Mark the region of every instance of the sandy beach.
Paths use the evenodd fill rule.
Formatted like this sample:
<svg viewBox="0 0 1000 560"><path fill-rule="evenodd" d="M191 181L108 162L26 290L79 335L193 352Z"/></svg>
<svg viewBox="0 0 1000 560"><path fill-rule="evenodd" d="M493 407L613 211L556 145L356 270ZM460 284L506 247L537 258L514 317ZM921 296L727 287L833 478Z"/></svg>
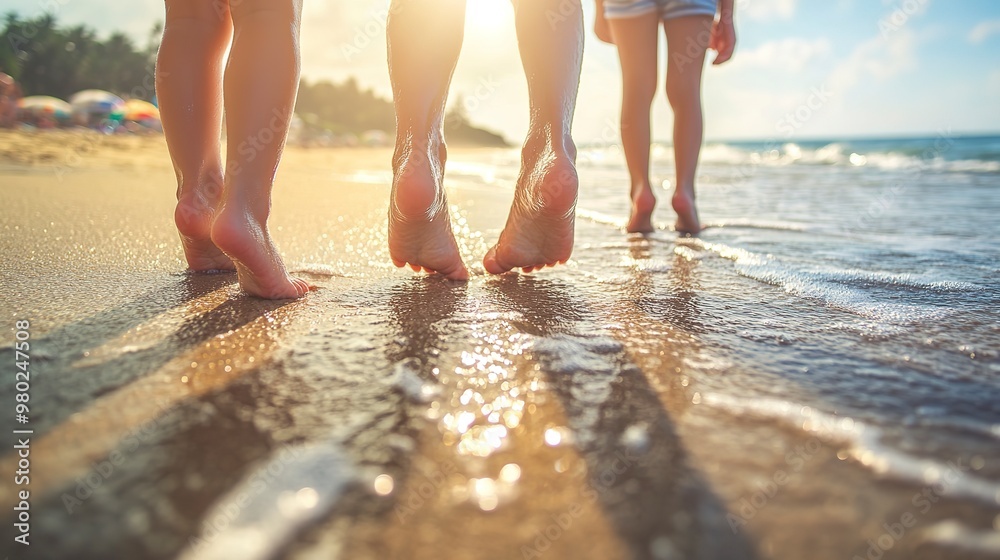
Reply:
<svg viewBox="0 0 1000 560"><path fill-rule="evenodd" d="M721 237L684 240L665 230L647 238L621 234L585 195L576 252L568 266L532 275L486 276L478 262L501 228L513 193L502 174L516 172L516 150L452 150L449 192L464 258L475 265L470 283L452 283L393 268L385 247L389 149L288 149L276 183L271 228L290 268L318 287L303 300L273 303L240 295L234 274L188 275L172 222L175 182L162 138L66 133L2 133L0 137L0 227L3 231L2 314L8 323L2 356L14 362L14 321L30 321L30 421L19 427L5 411L5 426L30 429L30 554L24 558L319 558L380 559L634 558L913 559L997 558L1000 523L1000 458L989 422L996 416L995 310L932 333L915 326L913 340L896 337L918 364L924 337L953 350L945 329L974 338L979 362L955 356L927 369L969 384L948 403L976 411L985 432L911 440L902 420L882 422L859 411L908 409L903 390L933 392L937 384L880 377L868 386L846 384L867 372L852 359L896 365L880 353L888 335L871 326L879 317L862 317L768 279L765 283L731 272L741 256L718 255ZM0 485L6 543L11 543L16 486ZM18 455L9 446L0 456L3 477L17 471ZM868 324L868 331L810 328L838 323ZM13 383L6 382L0 400L13 408ZM708 181L706 198L726 204ZM901 292L896 300L917 304L920 297ZM482 180L484 165L502 175Z"/></svg>

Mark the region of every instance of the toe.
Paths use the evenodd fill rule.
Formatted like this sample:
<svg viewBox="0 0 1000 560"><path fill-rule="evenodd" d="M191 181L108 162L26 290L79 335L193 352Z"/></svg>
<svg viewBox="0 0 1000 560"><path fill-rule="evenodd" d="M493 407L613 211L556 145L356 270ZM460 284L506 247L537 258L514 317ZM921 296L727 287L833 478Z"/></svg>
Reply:
<svg viewBox="0 0 1000 560"><path fill-rule="evenodd" d="M436 273L441 275L448 279L452 280L465 281L469 279L469 271L459 257L457 260L446 267L444 267L434 270L428 269L427 271L431 273Z"/></svg>
<svg viewBox="0 0 1000 560"><path fill-rule="evenodd" d="M495 246L489 250L483 260L484 269L491 274L501 274L509 271L510 267L503 266L499 261L497 254L497 247Z"/></svg>
<svg viewBox="0 0 1000 560"><path fill-rule="evenodd" d="M461 264L454 269L448 273L444 274L448 279L462 281L467 281L469 278L469 274L468 269L463 265L465 264Z"/></svg>
<svg viewBox="0 0 1000 560"><path fill-rule="evenodd" d="M296 290L299 297L301 297L307 294L311 290L312 286L307 282L301 279L294 278L292 283L296 286Z"/></svg>

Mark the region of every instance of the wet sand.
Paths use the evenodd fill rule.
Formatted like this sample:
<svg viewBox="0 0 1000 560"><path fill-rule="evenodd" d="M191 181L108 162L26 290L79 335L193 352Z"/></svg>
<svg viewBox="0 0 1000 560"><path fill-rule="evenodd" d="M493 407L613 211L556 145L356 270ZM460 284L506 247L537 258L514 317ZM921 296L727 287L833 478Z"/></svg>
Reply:
<svg viewBox="0 0 1000 560"><path fill-rule="evenodd" d="M187 275L171 220L174 185L162 138L109 138L70 134L0 135L0 226L3 230L2 311L6 319L31 321L31 547L8 549L18 558L802 558L862 558L883 527L913 508L914 487L881 481L846 444L807 435L776 423L707 408L688 371L704 358L702 334L711 315L698 306L703 274L682 243L670 248L609 230L609 243L620 243L628 260L667 259L669 274L653 274L637 265L626 276L603 274L608 264L582 246L570 266L533 275L484 276L478 260L501 228L512 192L492 185L453 189L461 249L476 276L464 285L394 269L385 248L388 149L322 150L288 149L275 190L272 232L289 265L320 288L301 301L267 302L240 295L233 274ZM989 530L995 507L944 498L880 555L884 558L988 558L936 546L928 531L942 520L961 518L967 526ZM484 152L453 150L449 163L483 159ZM16 455L8 449L0 457L0 474L16 471ZM0 486L0 503L11 512L15 487ZM13 403L12 388L6 383L1 402ZM13 361L13 347L4 341L4 360Z"/></svg>

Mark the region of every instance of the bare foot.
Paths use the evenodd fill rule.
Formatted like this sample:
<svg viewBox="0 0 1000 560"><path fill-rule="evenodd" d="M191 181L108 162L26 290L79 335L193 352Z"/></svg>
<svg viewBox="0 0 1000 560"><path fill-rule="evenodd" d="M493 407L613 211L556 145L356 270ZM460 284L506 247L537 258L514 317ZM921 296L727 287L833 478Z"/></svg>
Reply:
<svg viewBox="0 0 1000 560"><path fill-rule="evenodd" d="M215 244L211 238L211 231L218 207L221 191L219 184L208 182L191 187L181 187L178 194L178 202L175 209L175 223L180 235L189 270L201 272L235 270L234 263Z"/></svg>
<svg viewBox="0 0 1000 560"><path fill-rule="evenodd" d="M414 270L440 274L452 280L468 280L468 271L462 260L452 230L446 197L442 184L446 153L443 143L437 142L425 149L417 149L411 143L407 146L401 146L394 157L394 175L389 212L389 243L390 255L395 265L401 267L408 265Z"/></svg>
<svg viewBox="0 0 1000 560"><path fill-rule="evenodd" d="M571 155L554 153L550 147L540 152L525 158L507 223L497 243L485 256L483 263L487 271L493 274L500 274L518 267L527 272L566 262L571 257L574 240L574 226L578 187L578 176Z"/></svg>
<svg viewBox="0 0 1000 560"><path fill-rule="evenodd" d="M672 199L672 205L677 215L677 220L675 226L676 231L683 234L692 235L698 234L702 228L699 220L696 206L694 196L678 188Z"/></svg>
<svg viewBox="0 0 1000 560"><path fill-rule="evenodd" d="M249 294L266 299L288 299L302 297L311 289L309 284L288 274L277 249L269 235L265 219L261 219L242 204L233 202L225 204L217 217L211 230L211 240L235 262L241 288Z"/></svg>
<svg viewBox="0 0 1000 560"><path fill-rule="evenodd" d="M655 229L652 222L652 217L656 202L656 198L649 185L643 185L632 196L632 205L631 216L626 228L627 232L632 233L646 233L653 232Z"/></svg>

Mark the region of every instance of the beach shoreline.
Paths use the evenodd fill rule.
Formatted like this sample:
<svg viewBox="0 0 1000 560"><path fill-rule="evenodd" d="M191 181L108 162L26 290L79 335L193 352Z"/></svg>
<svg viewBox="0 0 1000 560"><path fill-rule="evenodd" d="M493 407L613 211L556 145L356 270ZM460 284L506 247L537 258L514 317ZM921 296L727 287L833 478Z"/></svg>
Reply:
<svg viewBox="0 0 1000 560"><path fill-rule="evenodd" d="M259 550L280 558L673 558L847 558L880 552L885 559L996 558L996 549L970 550L995 535L1000 464L991 427L998 424L994 317L979 261L957 262L945 278L868 271L798 262L811 252L844 258L837 248L862 246L864 258L896 240L835 237L821 220L789 228L791 211L736 220L719 186L725 173L708 166L704 205L721 225L697 239L682 239L664 228L649 236L627 236L613 225L624 216L625 197L612 187L622 168L585 161L576 253L568 265L537 274L490 277L475 265L470 283L452 283L393 268L385 245L389 148L288 149L277 178L271 228L290 268L320 288L297 302L266 302L239 294L234 275L188 275L172 223L175 182L162 138L2 132L0 138L0 227L4 228L1 310L9 320L30 320L32 340L32 539L38 557L212 557L199 543L230 543L260 530ZM463 258L475 264L503 226L517 168L516 150L455 149L450 154L449 196ZM831 182L838 169L788 168L760 171L754 189L790 189L802 176ZM0 456L0 472L15 471L17 456L9 450ZM10 485L1 487L0 504L16 504ZM4 341L4 360L14 358L13 346ZM994 197L979 198L986 213Z"/></svg>

